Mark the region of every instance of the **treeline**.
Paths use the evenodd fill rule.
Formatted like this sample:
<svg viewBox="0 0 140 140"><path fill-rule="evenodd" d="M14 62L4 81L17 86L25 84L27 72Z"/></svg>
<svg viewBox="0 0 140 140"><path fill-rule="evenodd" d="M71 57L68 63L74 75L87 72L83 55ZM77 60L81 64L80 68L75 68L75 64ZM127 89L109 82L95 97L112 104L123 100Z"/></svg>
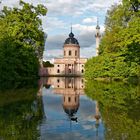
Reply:
<svg viewBox="0 0 140 140"><path fill-rule="evenodd" d="M121 4L117 5L113 5L107 13L105 24L105 32L101 40L99 50L99 55L90 59L89 59L85 66L86 71L85 72L85 77L88 79L100 78L123 79L130 79L134 78L138 79L140 76L140 1L138 0L123 0Z"/></svg>
<svg viewBox="0 0 140 140"><path fill-rule="evenodd" d="M0 12L0 87L4 87L9 88L13 87L21 82L25 80L32 79L36 78L38 76L39 60L40 59L42 58L45 40L45 35L42 29L42 22L40 18L42 16L46 15L47 9L42 5L37 5L36 7L30 4L20 1L19 6L19 8L13 7L15 8L3 7L3 8Z"/></svg>

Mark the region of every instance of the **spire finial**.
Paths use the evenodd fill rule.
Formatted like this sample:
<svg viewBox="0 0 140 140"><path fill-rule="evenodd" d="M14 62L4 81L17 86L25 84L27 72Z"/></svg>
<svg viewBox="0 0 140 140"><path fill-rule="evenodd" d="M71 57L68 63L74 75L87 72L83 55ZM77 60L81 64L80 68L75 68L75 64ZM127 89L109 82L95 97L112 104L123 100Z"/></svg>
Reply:
<svg viewBox="0 0 140 140"><path fill-rule="evenodd" d="M99 18L97 16L97 24L99 27Z"/></svg>
<svg viewBox="0 0 140 140"><path fill-rule="evenodd" d="M72 32L72 22L71 25L71 31L69 35L70 38L73 38L74 36L74 34Z"/></svg>
<svg viewBox="0 0 140 140"><path fill-rule="evenodd" d="M71 34L72 32L72 22L71 24Z"/></svg>
<svg viewBox="0 0 140 140"><path fill-rule="evenodd" d="M96 29L100 29L99 22L98 16L97 18L97 24Z"/></svg>

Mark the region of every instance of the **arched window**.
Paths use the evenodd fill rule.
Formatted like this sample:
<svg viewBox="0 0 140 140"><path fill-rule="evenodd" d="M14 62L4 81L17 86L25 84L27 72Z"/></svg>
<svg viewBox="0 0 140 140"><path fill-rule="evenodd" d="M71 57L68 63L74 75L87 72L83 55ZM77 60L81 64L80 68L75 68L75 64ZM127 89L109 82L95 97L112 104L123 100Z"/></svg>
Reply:
<svg viewBox="0 0 140 140"><path fill-rule="evenodd" d="M77 56L77 51L75 51L75 56Z"/></svg>
<svg viewBox="0 0 140 140"><path fill-rule="evenodd" d="M84 70L82 69L81 73L84 73Z"/></svg>
<svg viewBox="0 0 140 140"><path fill-rule="evenodd" d="M71 69L69 69L69 73L71 73Z"/></svg>
<svg viewBox="0 0 140 140"><path fill-rule="evenodd" d="M60 70L58 68L57 73L60 73Z"/></svg>
<svg viewBox="0 0 140 140"><path fill-rule="evenodd" d="M69 52L69 56L71 56L71 49Z"/></svg>
<svg viewBox="0 0 140 140"><path fill-rule="evenodd" d="M59 81L61 80L57 79L57 83L61 82Z"/></svg>

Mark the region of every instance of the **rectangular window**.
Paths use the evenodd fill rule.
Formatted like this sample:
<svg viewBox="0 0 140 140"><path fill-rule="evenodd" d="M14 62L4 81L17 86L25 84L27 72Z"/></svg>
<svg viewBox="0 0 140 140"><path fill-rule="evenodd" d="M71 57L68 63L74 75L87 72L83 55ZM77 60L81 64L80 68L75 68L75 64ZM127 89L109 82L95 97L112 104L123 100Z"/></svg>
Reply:
<svg viewBox="0 0 140 140"><path fill-rule="evenodd" d="M71 102L71 97L68 97L68 102Z"/></svg>

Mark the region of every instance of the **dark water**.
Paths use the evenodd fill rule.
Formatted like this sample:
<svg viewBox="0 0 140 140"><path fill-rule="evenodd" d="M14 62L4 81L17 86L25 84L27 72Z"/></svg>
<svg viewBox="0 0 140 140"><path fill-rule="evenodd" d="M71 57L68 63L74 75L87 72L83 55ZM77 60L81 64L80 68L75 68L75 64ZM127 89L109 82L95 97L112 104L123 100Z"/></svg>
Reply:
<svg viewBox="0 0 140 140"><path fill-rule="evenodd" d="M27 88L15 90L11 90L0 92L0 140L66 140L132 140L140 140L140 86L121 83L104 83L92 81L87 81L85 85L84 78L62 78L57 78L41 79L39 83L39 89L31 88Z"/></svg>

